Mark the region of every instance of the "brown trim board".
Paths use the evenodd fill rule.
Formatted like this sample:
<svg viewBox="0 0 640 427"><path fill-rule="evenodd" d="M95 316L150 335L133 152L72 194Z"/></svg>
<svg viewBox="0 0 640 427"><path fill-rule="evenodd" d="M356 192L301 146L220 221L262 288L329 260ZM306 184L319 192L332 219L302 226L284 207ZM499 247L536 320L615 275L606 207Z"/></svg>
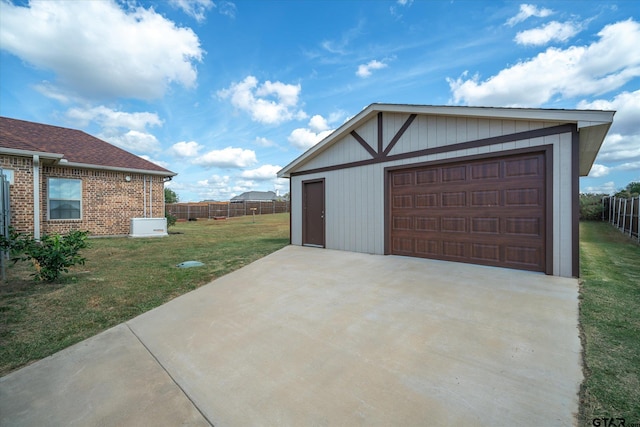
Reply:
<svg viewBox="0 0 640 427"><path fill-rule="evenodd" d="M378 152L377 154L370 145L369 145L355 130L350 133L358 143L360 143L363 148L374 158L378 157Z"/></svg>
<svg viewBox="0 0 640 427"><path fill-rule="evenodd" d="M417 116L417 114L411 114L396 134L392 139L387 147L383 152L384 157L388 155L388 154L400 139L412 123Z"/></svg>
<svg viewBox="0 0 640 427"><path fill-rule="evenodd" d="M406 165L391 166L384 169L384 254L388 256L391 252L390 247L390 230L389 226L390 220L390 175L393 171L452 163L460 163L494 157L504 157L521 154L532 153L544 153L545 159L545 190L546 194L545 203L545 274L552 275L553 271L553 160L553 145L542 145L539 146L474 155L460 157Z"/></svg>
<svg viewBox="0 0 640 427"><path fill-rule="evenodd" d="M370 159L318 168L291 173L291 176L296 176L337 170L405 159L466 149L475 148L496 144L548 136L564 133L575 132L575 124L565 124L561 125L493 137L461 143L426 149L383 157L378 156L374 158ZM495 156L498 152L490 153Z"/></svg>

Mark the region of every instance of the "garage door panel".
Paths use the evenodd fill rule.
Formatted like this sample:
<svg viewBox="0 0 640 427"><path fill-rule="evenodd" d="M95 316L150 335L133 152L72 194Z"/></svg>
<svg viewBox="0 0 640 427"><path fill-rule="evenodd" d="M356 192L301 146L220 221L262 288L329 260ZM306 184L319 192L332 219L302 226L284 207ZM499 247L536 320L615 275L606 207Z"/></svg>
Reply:
<svg viewBox="0 0 640 427"><path fill-rule="evenodd" d="M444 167L441 169L442 179L442 183L457 182L466 181L466 173L467 167L464 165L460 166L450 167Z"/></svg>
<svg viewBox="0 0 640 427"><path fill-rule="evenodd" d="M544 190L540 188L519 188L517 189L511 189L505 190L505 206L542 206L544 202L542 195Z"/></svg>
<svg viewBox="0 0 640 427"><path fill-rule="evenodd" d="M500 217L478 217L476 218L471 218L470 223L470 232L472 233L491 234L496 235L500 234Z"/></svg>
<svg viewBox="0 0 640 427"><path fill-rule="evenodd" d="M406 230L410 231L414 229L413 224L413 217L405 216L394 216L392 223L393 230L399 231Z"/></svg>
<svg viewBox="0 0 640 427"><path fill-rule="evenodd" d="M442 217L441 220L441 231L445 233L467 233L467 217Z"/></svg>
<svg viewBox="0 0 640 427"><path fill-rule="evenodd" d="M533 269L538 269L542 263L542 254L541 248L514 246L506 246L505 251L505 261L508 265Z"/></svg>
<svg viewBox="0 0 640 427"><path fill-rule="evenodd" d="M435 217L419 217L419 216L415 218L416 223L415 227L416 231L439 232L439 218Z"/></svg>
<svg viewBox="0 0 640 427"><path fill-rule="evenodd" d="M398 209L413 208L414 206L413 202L414 198L412 195L397 195L393 197L393 208Z"/></svg>
<svg viewBox="0 0 640 427"><path fill-rule="evenodd" d="M501 204L502 196L501 198L502 191L497 190L493 189L482 189L484 190L469 191L470 195L470 207L483 207L500 206Z"/></svg>
<svg viewBox="0 0 640 427"><path fill-rule="evenodd" d="M545 214L546 210L544 153L535 153L395 171L391 173L391 182L414 182L422 185L391 185L390 233L391 253L455 261L459 261L540 271L545 271ZM395 180L396 173L403 178Z"/></svg>
<svg viewBox="0 0 640 427"><path fill-rule="evenodd" d="M437 193L427 193L425 194L419 194L415 196L415 208L424 208L439 207L439 198Z"/></svg>
<svg viewBox="0 0 640 427"><path fill-rule="evenodd" d="M437 240L420 239L418 238L414 240L416 244L415 251L417 253L424 256L430 256L437 255L441 253L441 242Z"/></svg>
<svg viewBox="0 0 640 427"><path fill-rule="evenodd" d="M540 218L505 218L505 233L507 234L525 236L531 236L542 237L542 226Z"/></svg>
<svg viewBox="0 0 640 427"><path fill-rule="evenodd" d="M434 184L438 182L439 171L436 167L435 169L429 169L422 171L416 172L416 185Z"/></svg>
<svg viewBox="0 0 640 427"><path fill-rule="evenodd" d="M505 166L505 178L527 176L536 176L544 174L541 160L539 156L532 156L518 159L508 160L504 162Z"/></svg>
<svg viewBox="0 0 640 427"><path fill-rule="evenodd" d="M488 162L482 162L469 166L470 172L470 177L472 181L487 180L492 180L500 178L500 162L494 161Z"/></svg>
<svg viewBox="0 0 640 427"><path fill-rule="evenodd" d="M483 261L487 262L500 263L500 245L496 244L472 243L471 246L471 258L478 261Z"/></svg>
<svg viewBox="0 0 640 427"><path fill-rule="evenodd" d="M455 192L443 192L441 196L442 202L442 207L466 207L466 191L457 191Z"/></svg>

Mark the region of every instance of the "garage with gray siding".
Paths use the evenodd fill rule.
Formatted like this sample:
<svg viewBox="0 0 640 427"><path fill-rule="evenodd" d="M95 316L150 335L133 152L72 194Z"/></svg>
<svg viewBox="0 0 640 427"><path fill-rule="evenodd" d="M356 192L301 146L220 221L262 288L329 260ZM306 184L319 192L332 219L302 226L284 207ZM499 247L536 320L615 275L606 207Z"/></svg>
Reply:
<svg viewBox="0 0 640 427"><path fill-rule="evenodd" d="M291 211L291 243L365 253L413 256L529 270L570 277L578 275L578 212L579 176L587 175L612 123L614 112L608 111L372 104L281 170L278 175L290 179Z"/></svg>

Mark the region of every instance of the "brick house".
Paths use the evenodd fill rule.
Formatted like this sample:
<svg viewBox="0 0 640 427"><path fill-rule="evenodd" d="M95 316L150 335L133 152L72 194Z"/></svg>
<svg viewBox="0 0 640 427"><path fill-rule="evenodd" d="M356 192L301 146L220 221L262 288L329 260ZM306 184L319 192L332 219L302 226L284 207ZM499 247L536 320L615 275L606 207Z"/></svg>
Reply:
<svg viewBox="0 0 640 427"><path fill-rule="evenodd" d="M83 131L2 117L0 117L0 166L10 182L11 225L19 231L33 233L37 238L42 233L64 233L74 230L87 230L93 235L129 235L132 218L164 218L164 182L171 179L175 173L90 135Z"/></svg>

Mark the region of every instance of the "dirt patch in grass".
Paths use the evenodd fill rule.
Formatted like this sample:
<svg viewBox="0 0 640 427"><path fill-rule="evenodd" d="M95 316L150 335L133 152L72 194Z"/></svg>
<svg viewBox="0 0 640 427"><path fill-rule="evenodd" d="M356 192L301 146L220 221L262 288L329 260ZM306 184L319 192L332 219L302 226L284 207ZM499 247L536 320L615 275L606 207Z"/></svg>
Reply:
<svg viewBox="0 0 640 427"><path fill-rule="evenodd" d="M583 222L580 226L581 293L580 310L580 322L583 336L585 380L581 388L580 424L592 426L594 418L624 418L627 424L640 423L640 246L607 223Z"/></svg>
<svg viewBox="0 0 640 427"><path fill-rule="evenodd" d="M289 214L256 216L255 222L249 217L234 218L226 221L202 221L178 223L171 230L176 233L162 238L111 238L91 239L89 248L82 251L87 260L85 265L73 269L56 284L35 284L30 276L32 266L27 263L12 264L8 271L8 282L0 285L0 376L5 374L143 313L232 271L244 266L287 245L289 240ZM182 261L195 260L205 263L202 267L182 269L175 267Z"/></svg>

